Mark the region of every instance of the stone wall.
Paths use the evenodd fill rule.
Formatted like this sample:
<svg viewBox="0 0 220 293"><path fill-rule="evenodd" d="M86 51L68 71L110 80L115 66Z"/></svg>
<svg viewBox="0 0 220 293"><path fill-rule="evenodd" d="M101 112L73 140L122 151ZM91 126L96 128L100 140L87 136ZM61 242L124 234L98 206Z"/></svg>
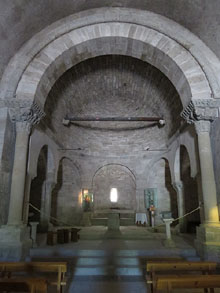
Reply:
<svg viewBox="0 0 220 293"><path fill-rule="evenodd" d="M31 204L35 206L37 209L41 210L42 196L43 198L44 193L45 183L47 175L47 165L48 151L47 146L44 146L41 150L38 158L37 167L37 176L32 180L31 185L30 192L30 196L29 200ZM31 221L35 221L40 222L40 213L31 207L30 206L29 213L30 216L30 213L33 213L29 219Z"/></svg>
<svg viewBox="0 0 220 293"><path fill-rule="evenodd" d="M196 178L193 179L191 176L191 170L189 156L185 147L181 145L180 150L180 152L181 180L183 183L184 195L185 213L191 212L192 210L197 208L199 205L199 198L197 184ZM186 227L188 232L195 232L195 226L200 224L200 216L199 211L196 212L190 215L185 218Z"/></svg>
<svg viewBox="0 0 220 293"><path fill-rule="evenodd" d="M134 58L123 56L114 56L108 55L90 59L75 66L64 74L55 84L48 97L45 107L46 117L41 124L42 128L51 132L64 147L79 150L86 154L92 154L98 156L102 153L106 156L110 156L133 153L139 153L148 149L161 148L176 131L180 124L180 116L178 115L182 109L181 103L177 92L169 80L158 70L154 67L144 62ZM87 116L100 117L164 117L166 121L165 127L158 127L157 123L137 122L75 122L68 126L62 125L62 121L65 115L83 117Z"/></svg>
<svg viewBox="0 0 220 293"><path fill-rule="evenodd" d="M11 175L14 155L14 151L15 135L14 127L9 117L7 108L2 108L0 111L0 156L1 156L0 175L0 224L6 224L8 215L8 209L10 197L10 191Z"/></svg>
<svg viewBox="0 0 220 293"><path fill-rule="evenodd" d="M81 220L82 214L81 189L82 189L80 176L79 172L77 168L71 160L64 157L60 162L59 168L58 172L57 183L52 193L52 216L57 218L63 223L75 225L79 225Z"/></svg>
<svg viewBox="0 0 220 293"><path fill-rule="evenodd" d="M167 161L163 159L162 159L157 162L156 162L151 170L151 173L149 179L149 183L148 187L151 188L156 188L156 192L157 202L156 206L155 219L156 225L161 224L162 222L161 218L160 213L166 211L171 211L173 217L176 218L177 214L177 204L176 193L172 186L171 182L171 178L170 174L169 165Z"/></svg>
<svg viewBox="0 0 220 293"><path fill-rule="evenodd" d="M108 165L103 167L98 171L93 179L94 208L94 210L107 209L115 207L122 209L131 210L136 211L136 188L135 179L132 173L128 169L123 166L119 165ZM117 188L118 194L118 200L115 204L110 201L110 192L112 188Z"/></svg>

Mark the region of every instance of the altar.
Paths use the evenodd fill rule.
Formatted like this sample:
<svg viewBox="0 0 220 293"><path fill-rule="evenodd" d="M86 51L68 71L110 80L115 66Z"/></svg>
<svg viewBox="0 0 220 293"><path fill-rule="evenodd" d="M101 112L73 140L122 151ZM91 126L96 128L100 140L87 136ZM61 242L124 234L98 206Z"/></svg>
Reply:
<svg viewBox="0 0 220 293"><path fill-rule="evenodd" d="M141 225L146 224L147 224L147 218L146 213L136 213L136 224L143 224Z"/></svg>
<svg viewBox="0 0 220 293"><path fill-rule="evenodd" d="M119 208L111 207L113 208L109 208L97 210L94 211L92 217L92 225L106 225L111 230L118 230L120 226L131 226L135 224L135 212L134 210Z"/></svg>

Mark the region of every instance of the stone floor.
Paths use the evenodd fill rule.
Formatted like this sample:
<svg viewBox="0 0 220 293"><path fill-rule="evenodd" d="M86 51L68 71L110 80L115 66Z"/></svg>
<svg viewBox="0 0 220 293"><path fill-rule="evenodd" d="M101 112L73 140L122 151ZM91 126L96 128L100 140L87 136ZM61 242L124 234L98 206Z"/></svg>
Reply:
<svg viewBox="0 0 220 293"><path fill-rule="evenodd" d="M49 246L45 245L45 235L38 235L38 239L39 247L32 249L29 257L33 260L63 260L68 262L68 283L64 292L97 293L124 293L147 292L145 277L145 271L146 261L153 257L182 257L189 260L199 260L193 245L194 235L173 236L176 247L171 249L164 246L165 235L164 230L154 234L151 229L147 229L143 227L130 226L132 227L121 227L120 231L113 232L107 231L107 227L83 227L80 233L80 240L75 243L70 243L61 245ZM188 292L186 290L177 292ZM190 292L201 292L195 290Z"/></svg>

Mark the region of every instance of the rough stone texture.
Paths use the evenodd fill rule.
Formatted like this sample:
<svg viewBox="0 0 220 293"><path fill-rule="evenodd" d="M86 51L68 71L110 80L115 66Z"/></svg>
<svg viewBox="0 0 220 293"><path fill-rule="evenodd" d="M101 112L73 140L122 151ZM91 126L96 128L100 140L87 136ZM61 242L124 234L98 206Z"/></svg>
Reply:
<svg viewBox="0 0 220 293"><path fill-rule="evenodd" d="M8 215L8 210L10 195L11 170L12 169L13 161L14 148L15 136L13 125L10 120L8 113L8 109L3 107L0 111L0 152L1 156L0 175L0 203L1 201L0 208L0 224L6 224Z"/></svg>
<svg viewBox="0 0 220 293"><path fill-rule="evenodd" d="M166 160L162 159L163 160L160 160L155 164L151 170L149 178L149 188L156 188L156 198L157 196L156 202L155 223L157 225L163 223L161 219L161 217L160 213L166 211L171 211L173 219L174 218L176 218L178 214L177 209L177 202L176 193L172 186L171 181L170 171L168 162Z"/></svg>
<svg viewBox="0 0 220 293"><path fill-rule="evenodd" d="M42 122L42 129L49 127L54 136L67 148L83 150L82 152L99 155L101 151L107 155L136 152L151 148L161 148L176 131L180 124L180 118L178 114L182 108L178 95L171 83L157 70L146 63L130 57L114 56L103 56L83 62L74 67L65 74L62 77L54 86L48 97L45 107L46 117ZM122 123L106 122L80 122L72 124L68 127L62 125L62 120L66 115L73 116L115 117L119 116L126 117L132 116L137 117L163 117L167 124L163 127L159 127L153 123L139 122L126 122Z"/></svg>
<svg viewBox="0 0 220 293"><path fill-rule="evenodd" d="M191 171L189 157L186 149L183 145L180 148L180 161L181 171L180 178L183 183L184 196L185 212L186 213L190 212L194 209L196 209L199 205L199 198L197 186L197 181L191 177ZM186 218L184 219L185 225L186 223L187 232L191 232L191 233L196 231L195 227L199 225L201 223L199 210L198 212L197 210L196 212L190 215Z"/></svg>
<svg viewBox="0 0 220 293"><path fill-rule="evenodd" d="M122 209L132 210L135 211L136 209L136 188L135 179L132 173L126 168L122 166L118 165L107 165L100 169L97 173L93 179L94 206L94 210L99 210L112 208L116 207ZM118 200L115 204L110 201L110 194L111 188L117 188L118 194Z"/></svg>
<svg viewBox="0 0 220 293"><path fill-rule="evenodd" d="M2 95L6 98L16 95L17 99L29 99L34 100L41 105L44 105L48 94L53 85L64 72L81 61L89 58L107 54L122 55L128 55L145 61L153 65L165 74L175 86L180 96L183 105L186 107L192 98L196 99L211 98L215 90L215 96L218 97L218 91L212 83L214 77L209 76L209 80L207 80L207 73L202 68L195 57L185 48L185 44L179 43L171 37L167 36L166 32L161 33L157 30L130 23L120 23L110 22L100 23L82 27L60 36L54 41L40 48L34 59L23 60L27 65L22 72L13 72L13 78L11 75L11 82L12 86L6 87L6 93L4 87L10 77L10 71L11 67L15 66L16 62L20 63L19 56L16 55L13 65L9 66L7 73L1 84ZM205 66L209 72L212 68L210 63ZM66 37L70 39L72 44L66 44ZM47 56L47 60L45 64L45 55ZM42 63L46 65L39 68ZM218 64L218 59L215 63Z"/></svg>
<svg viewBox="0 0 220 293"><path fill-rule="evenodd" d="M210 47L214 50L216 54L220 57L218 48L219 32L219 0L199 0L195 1L189 0L185 1L165 0L150 0L144 1L140 0L136 1L124 0L117 1L111 0L99 0L91 1L75 0L76 1L65 0L61 1L53 0L52 5L50 0L38 0L37 3L33 0L28 1L24 0L7 1L1 0L0 3L1 10L0 51L1 60L0 61L0 71L1 73L9 60L22 45L35 34L48 25L64 17L79 11L91 8L116 6L123 7L130 7L149 10L165 16L176 21L184 26L200 37Z"/></svg>
<svg viewBox="0 0 220 293"><path fill-rule="evenodd" d="M44 192L46 178L47 176L47 164L48 150L47 146L44 146L41 150L41 151L38 158L37 171L37 176L32 180L31 185L30 192L30 196L29 200L31 204L35 206L37 209L41 210L42 197ZM40 222L40 213L35 210L31 207L30 206L29 212L35 214L28 219L32 222Z"/></svg>
<svg viewBox="0 0 220 293"><path fill-rule="evenodd" d="M64 157L60 162L58 173L57 183L52 193L52 216L56 218L61 221L59 224L62 225L62 221L65 224L80 225L82 215L81 192L81 180L80 175L78 170L72 161ZM53 222L57 224L54 220Z"/></svg>
<svg viewBox="0 0 220 293"><path fill-rule="evenodd" d="M219 245L220 239L220 229L219 225L216 225L216 227L212 227L206 226L200 225L202 226L197 227L197 239L195 240L195 244L199 255L204 259L206 260L215 261L219 259L220 255L220 249Z"/></svg>

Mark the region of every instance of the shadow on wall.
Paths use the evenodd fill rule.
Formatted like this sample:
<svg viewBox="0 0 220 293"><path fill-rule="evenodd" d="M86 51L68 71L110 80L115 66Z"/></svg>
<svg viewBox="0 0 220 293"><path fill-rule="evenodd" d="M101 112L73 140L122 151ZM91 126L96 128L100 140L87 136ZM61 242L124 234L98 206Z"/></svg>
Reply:
<svg viewBox="0 0 220 293"><path fill-rule="evenodd" d="M195 179L191 177L191 172L190 161L189 156L187 150L184 146L180 146L180 174L181 180L183 183L184 193L185 213L187 213L195 209L199 206L199 200L197 183L196 179ZM191 233L195 233L196 231L196 225L197 227L201 223L200 214L199 210L194 213L186 217L185 220L186 232Z"/></svg>
<svg viewBox="0 0 220 293"><path fill-rule="evenodd" d="M41 208L42 197L44 193L45 184L47 171L48 151L48 147L45 145L41 150L38 159L37 172L37 176L33 179L31 183L30 194L30 203L40 210ZM40 222L40 214L35 210L31 207L29 209L29 221L33 221Z"/></svg>
<svg viewBox="0 0 220 293"><path fill-rule="evenodd" d="M79 225L81 221L82 215L82 203L79 199L79 194L81 194L82 186L81 181L81 177L77 168L71 160L67 158L63 158L60 162L58 172L57 183L54 188L52 192L51 216L54 217L67 224L75 225ZM54 221L53 223L57 225L58 222Z"/></svg>
<svg viewBox="0 0 220 293"><path fill-rule="evenodd" d="M149 188L156 188L157 192L157 199L156 201L157 203L155 215L155 224L158 225L163 223L161 217L161 212L170 211L171 213L173 218L176 218L178 214L177 205L177 197L176 192L173 187L171 181L171 175L170 171L169 162L165 159L163 158L156 162L150 172L151 172L149 178Z"/></svg>

